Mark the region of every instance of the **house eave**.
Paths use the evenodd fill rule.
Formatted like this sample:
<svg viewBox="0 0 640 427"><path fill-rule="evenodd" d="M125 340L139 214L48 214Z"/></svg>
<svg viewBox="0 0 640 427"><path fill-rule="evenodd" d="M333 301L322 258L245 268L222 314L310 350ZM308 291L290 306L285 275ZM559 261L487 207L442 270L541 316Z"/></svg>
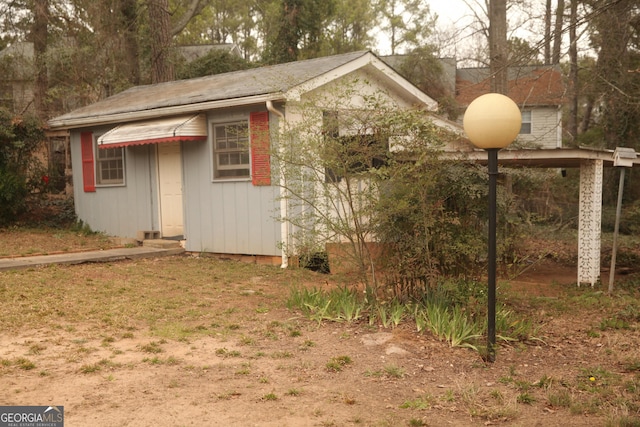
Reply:
<svg viewBox="0 0 640 427"><path fill-rule="evenodd" d="M266 103L268 101L275 102L285 100L285 96L280 93L261 94L260 95L190 104L184 105L179 105L135 111L131 111L90 116L65 118L64 116L48 121L51 131L64 130L94 126L118 124L140 120L156 119L162 117L204 112L210 110L245 106Z"/></svg>

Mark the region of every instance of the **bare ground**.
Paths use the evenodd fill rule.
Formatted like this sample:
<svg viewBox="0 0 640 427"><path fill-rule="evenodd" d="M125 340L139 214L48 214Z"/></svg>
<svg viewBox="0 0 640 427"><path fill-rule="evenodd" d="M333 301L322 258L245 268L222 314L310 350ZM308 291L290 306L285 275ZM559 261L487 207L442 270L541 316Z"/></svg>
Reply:
<svg viewBox="0 0 640 427"><path fill-rule="evenodd" d="M291 277L273 267L256 266L244 280L221 280L217 272L228 262L190 255L179 257L105 264L52 267L33 271L0 273L0 293L3 303L24 306L25 321L0 315L0 405L63 405L68 426L474 426L478 425L547 426L638 425L621 423L620 419L638 421L640 406L640 334L637 321L626 328L598 328L610 315L610 296L575 286L575 269L552 263L541 263L516 280L500 282L499 298L532 319L539 328L539 339L524 343L501 344L495 363L484 363L475 351L452 347L427 333L417 333L412 322L391 329L365 323L316 323L285 307L291 281L302 280L307 286L333 287L334 277L314 274ZM193 309L204 309L188 318L189 331L166 331L176 323L162 324L162 313L149 322L138 316L120 320L114 308L113 317L81 311L83 305L90 306L92 296L105 298L100 286L113 283L113 298L137 283L126 278L140 271L157 272L158 289L149 289L149 300L161 294L168 300L182 301L194 291ZM22 281L41 282L56 288L83 286L87 290L74 300L61 298L58 307L40 307L51 300L36 301L5 285ZM181 278L179 268L187 268L199 277L209 275L210 282ZM163 310L187 310L183 307L159 307ZM130 304L139 304L133 293Z"/></svg>

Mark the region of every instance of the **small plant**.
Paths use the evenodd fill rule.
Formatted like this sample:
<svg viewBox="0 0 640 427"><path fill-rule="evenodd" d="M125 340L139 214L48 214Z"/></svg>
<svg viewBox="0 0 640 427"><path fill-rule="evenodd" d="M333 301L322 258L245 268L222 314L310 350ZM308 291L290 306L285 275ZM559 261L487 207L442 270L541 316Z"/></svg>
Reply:
<svg viewBox="0 0 640 427"><path fill-rule="evenodd" d="M79 370L80 372L86 374L93 373L97 372L101 370L101 366L98 364L84 364Z"/></svg>
<svg viewBox="0 0 640 427"><path fill-rule="evenodd" d="M626 330L630 329L630 325L628 321L614 317L604 319L600 322L599 329L603 331L611 329L612 330Z"/></svg>
<svg viewBox="0 0 640 427"><path fill-rule="evenodd" d="M157 342L153 341L149 343L142 346L141 345L141 350L144 352L153 354L160 353L164 351L160 346L161 345Z"/></svg>
<svg viewBox="0 0 640 427"><path fill-rule="evenodd" d="M242 394L236 391L229 391L231 392L221 393L223 394L218 394L217 397L220 400L230 400L230 399L239 397Z"/></svg>
<svg viewBox="0 0 640 427"><path fill-rule="evenodd" d="M302 391L297 389L291 389L287 391L286 395L295 397L296 396L300 396L302 393Z"/></svg>
<svg viewBox="0 0 640 427"><path fill-rule="evenodd" d="M403 378L405 374L405 370L403 368L393 365L388 365L384 367L384 370L387 376L394 378Z"/></svg>
<svg viewBox="0 0 640 427"><path fill-rule="evenodd" d="M502 403L504 401L504 397L500 391L501 390L492 390L490 394L491 397L498 402Z"/></svg>
<svg viewBox="0 0 640 427"><path fill-rule="evenodd" d="M442 400L446 402L454 402L456 399L455 393L453 390L449 389L447 389L441 399Z"/></svg>
<svg viewBox="0 0 640 427"><path fill-rule="evenodd" d="M226 358L229 357L240 357L241 353L237 350L228 350L225 348L217 348L215 352L216 355L222 357Z"/></svg>
<svg viewBox="0 0 640 427"><path fill-rule="evenodd" d="M35 368L37 366L33 362L26 358L21 357L21 358L16 359L15 364L17 366L21 369L24 370L31 370Z"/></svg>
<svg viewBox="0 0 640 427"><path fill-rule="evenodd" d="M533 404L536 400L533 396L526 392L520 394L516 397L516 401L519 403L524 404Z"/></svg>
<svg viewBox="0 0 640 427"><path fill-rule="evenodd" d="M432 403L433 399L430 395L426 394L424 395L412 400L403 402L400 406L400 408L405 409L426 409L430 408Z"/></svg>
<svg viewBox="0 0 640 427"><path fill-rule="evenodd" d="M343 367L352 363L351 357L347 356L339 356L331 359L326 365L327 370L331 372L338 372L342 371Z"/></svg>
<svg viewBox="0 0 640 427"><path fill-rule="evenodd" d="M29 354L33 355L37 355L41 354L42 351L46 349L46 347L40 344L32 344L29 348Z"/></svg>
<svg viewBox="0 0 640 427"><path fill-rule="evenodd" d="M560 408L567 408L571 407L572 403L572 399L570 393L566 390L561 390L556 393L548 393L547 398L548 403L551 407Z"/></svg>
<svg viewBox="0 0 640 427"><path fill-rule="evenodd" d="M273 393L269 393L263 396L262 399L264 401L274 401L278 400L278 398L276 394L272 392Z"/></svg>
<svg viewBox="0 0 640 427"><path fill-rule="evenodd" d="M280 359L289 358L293 357L293 354L291 352L287 351L276 351L270 356L275 359Z"/></svg>

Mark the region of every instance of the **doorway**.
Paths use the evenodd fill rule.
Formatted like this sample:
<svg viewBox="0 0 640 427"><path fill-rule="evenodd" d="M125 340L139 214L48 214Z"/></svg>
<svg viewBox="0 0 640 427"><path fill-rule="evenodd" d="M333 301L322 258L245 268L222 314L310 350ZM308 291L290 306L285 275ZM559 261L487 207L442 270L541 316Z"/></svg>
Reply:
<svg viewBox="0 0 640 427"><path fill-rule="evenodd" d="M184 235L182 179L182 168L181 149L180 142L173 142L169 143L162 143L157 145L158 161L158 174L160 205L160 225L161 233L163 238L169 238L182 239Z"/></svg>

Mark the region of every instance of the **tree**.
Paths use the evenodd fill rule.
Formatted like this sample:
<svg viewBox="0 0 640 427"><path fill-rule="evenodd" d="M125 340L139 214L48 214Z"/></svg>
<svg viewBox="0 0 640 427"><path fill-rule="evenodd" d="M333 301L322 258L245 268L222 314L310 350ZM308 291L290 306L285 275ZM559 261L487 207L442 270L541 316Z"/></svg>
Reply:
<svg viewBox="0 0 640 427"><path fill-rule="evenodd" d="M284 250L291 255L296 254L306 258L318 252L324 252L326 243L338 244L341 261L354 267L370 295L375 295L387 283L392 290L393 279L384 279L380 272L380 247L402 248L403 252L391 258L408 274L407 266L419 267L414 270L412 278L430 286L445 264L440 261L452 256L453 243L444 250L445 235L437 233L450 218L439 217L436 221L431 215L441 211L442 199L429 197L416 206L411 198L400 198L400 186L428 192L447 181L439 172L443 162L438 162L438 151L449 135L434 126L423 110L400 108L382 92L363 94L361 81L354 79L343 82L325 94L313 96L296 104L288 102L287 111L301 120L289 125L278 137L278 146L274 151L288 208L286 221L294 227L294 238ZM419 225L420 233L412 226L402 230L407 234L399 234L400 208L418 209L427 206ZM391 262L384 267L387 272L394 268ZM421 256L416 258L418 244ZM436 182L436 176L443 178Z"/></svg>
<svg viewBox="0 0 640 427"><path fill-rule="evenodd" d="M373 45L373 38L369 33L376 23L376 15L372 4L372 0L340 0L336 2L336 11L334 15L334 20L328 28L328 53L333 54L338 54L365 49Z"/></svg>
<svg viewBox="0 0 640 427"><path fill-rule="evenodd" d="M38 117L31 115L26 115L22 117L17 117L7 110L0 107L0 226L5 226L15 221L20 214L24 212L27 206L26 199L29 193L38 185L41 176L37 173L42 170L37 159L33 154L44 138L44 134Z"/></svg>
<svg viewBox="0 0 640 427"><path fill-rule="evenodd" d="M48 87L48 74L46 60L48 32L49 10L49 0L34 0L33 7L33 13L34 17L31 35L34 46L34 62L35 74L34 97L34 103L36 115L44 120L47 116L47 103L46 98Z"/></svg>
<svg viewBox="0 0 640 427"><path fill-rule="evenodd" d="M171 40L170 14L169 11L168 0L148 0L149 25L151 48L151 82L155 83L171 81L175 79L175 72L170 54Z"/></svg>
<svg viewBox="0 0 640 427"><path fill-rule="evenodd" d="M592 40L598 51L596 71L597 83L603 99L601 124L603 129L605 147L612 148L621 145L637 146L640 116L639 104L634 99L640 91L635 75L632 71L637 68L639 60L638 55L634 52L632 42L635 34L634 22L639 18L638 9L640 2L634 0L610 1L604 2L596 2L591 6L599 12L593 21L593 31Z"/></svg>
<svg viewBox="0 0 640 427"><path fill-rule="evenodd" d="M400 50L409 51L424 45L431 33L431 29L435 24L435 19L431 14L427 3L423 0L379 0L375 6L380 17L381 27L382 31L388 34L388 38L391 54L401 53Z"/></svg>
<svg viewBox="0 0 640 427"><path fill-rule="evenodd" d="M177 73L177 79L186 79L247 69L252 67L252 64L242 58L235 55L227 51L219 50L212 50L210 53L191 62L182 64L178 62Z"/></svg>
<svg viewBox="0 0 640 427"><path fill-rule="evenodd" d="M489 0L489 58L491 74L491 92L505 94L506 96L508 89L507 85L508 77L507 35L506 6L506 0Z"/></svg>
<svg viewBox="0 0 640 427"><path fill-rule="evenodd" d="M280 12L280 24L271 34L267 34L266 63L280 63L317 57L325 50L326 36L325 30L334 17L336 0L283 0Z"/></svg>

